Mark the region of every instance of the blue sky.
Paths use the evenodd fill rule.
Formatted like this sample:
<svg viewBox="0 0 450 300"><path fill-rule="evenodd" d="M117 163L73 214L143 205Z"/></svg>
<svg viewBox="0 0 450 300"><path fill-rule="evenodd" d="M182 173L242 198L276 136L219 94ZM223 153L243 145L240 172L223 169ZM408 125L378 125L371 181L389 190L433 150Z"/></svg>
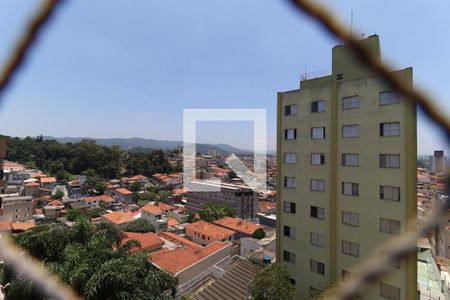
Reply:
<svg viewBox="0 0 450 300"><path fill-rule="evenodd" d="M79 0L66 2L35 48L27 63L7 93L0 111L1 128L0 133L17 136L35 135L113 137L138 137L177 140L182 140L182 114L184 108L266 108L268 115L268 149L275 148L276 92L297 88L302 72L329 69L331 65L331 47L339 42L323 32L320 27L308 18L293 11L287 1L277 0L178 1L172 0L136 0L131 4L119 0L98 1ZM380 34L383 57L397 68L413 66L415 85L426 88L449 114L448 71L450 67L450 37L447 33L450 23L447 15L450 10L450 1L435 1L432 5L416 0L389 1L323 0L348 27L350 22L350 10L354 11L354 29L367 35ZM0 2L0 64L4 63L13 45L39 1L5 1ZM227 143L248 149L252 134L251 126L223 122L202 130L199 138L201 142ZM430 153L436 148L446 148L435 127L419 115L419 153Z"/></svg>

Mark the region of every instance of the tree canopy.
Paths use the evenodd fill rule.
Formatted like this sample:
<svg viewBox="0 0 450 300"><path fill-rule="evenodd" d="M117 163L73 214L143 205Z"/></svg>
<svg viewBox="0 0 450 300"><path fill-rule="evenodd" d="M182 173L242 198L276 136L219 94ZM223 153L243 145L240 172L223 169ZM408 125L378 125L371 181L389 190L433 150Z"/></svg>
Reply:
<svg viewBox="0 0 450 300"><path fill-rule="evenodd" d="M224 217L231 216L229 217L234 217L236 214L235 209L231 207L222 205L215 203L210 202L202 206L202 208L199 213L200 218L205 221L208 222L213 222Z"/></svg>
<svg viewBox="0 0 450 300"><path fill-rule="evenodd" d="M154 232L155 230L154 226L149 222L141 218L135 221L130 223L126 226L125 231L132 232L143 233L150 232Z"/></svg>
<svg viewBox="0 0 450 300"><path fill-rule="evenodd" d="M89 299L171 299L171 293L165 293L170 290L173 294L176 283L175 279L162 271L153 267L148 261L145 253L138 253L134 255L129 255L128 248L112 247L117 244L119 236L118 231L111 225L104 223L100 223L94 226L84 219L78 219L73 228L61 224L39 226L34 229L14 236L15 241L24 248L29 250L30 254L43 261L46 267L61 277L63 281L69 284L81 295ZM27 281L13 274L6 276L2 271L0 278L2 284L10 283L10 287L6 289L6 299L31 299L32 282Z"/></svg>
<svg viewBox="0 0 450 300"><path fill-rule="evenodd" d="M279 263L275 263L270 265L258 273L250 287L251 293L251 299L256 300L271 300L276 299L291 300L296 299L298 294L295 286L291 284L289 274L286 267Z"/></svg>

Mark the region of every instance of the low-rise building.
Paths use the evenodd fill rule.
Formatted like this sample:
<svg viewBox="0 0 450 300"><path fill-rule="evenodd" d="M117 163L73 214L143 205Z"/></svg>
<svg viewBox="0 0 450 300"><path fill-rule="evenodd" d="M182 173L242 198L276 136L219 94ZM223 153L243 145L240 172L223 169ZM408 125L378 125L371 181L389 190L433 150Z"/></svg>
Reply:
<svg viewBox="0 0 450 300"><path fill-rule="evenodd" d="M224 259L230 256L232 244L228 242L215 242L205 247L182 247L167 251L162 251L150 254L149 257L150 262L155 266L166 271L174 277L178 279L178 285L181 285L187 282Z"/></svg>
<svg viewBox="0 0 450 300"><path fill-rule="evenodd" d="M33 219L32 215L33 213L33 204L31 196L18 196L0 195L1 202L0 215L0 222L23 222L28 221Z"/></svg>
<svg viewBox="0 0 450 300"><path fill-rule="evenodd" d="M42 177L40 178L41 188L52 190L56 187L56 178L54 177Z"/></svg>
<svg viewBox="0 0 450 300"><path fill-rule="evenodd" d="M165 231L166 231L168 226L168 222L167 218L163 215L163 212L160 207L152 204L148 204L142 207L141 208L141 218L151 223L154 227L156 232Z"/></svg>
<svg viewBox="0 0 450 300"><path fill-rule="evenodd" d="M221 226L216 225L203 221L199 221L187 225L185 228L186 232L186 236L193 241L203 246L208 245L212 243L217 241L221 242L226 241L233 241L235 238L236 231L225 228Z"/></svg>
<svg viewBox="0 0 450 300"><path fill-rule="evenodd" d="M13 172L6 175L7 183L9 185L21 185L25 182L24 181L31 178L31 176L30 172L24 171L16 171L18 172Z"/></svg>
<svg viewBox="0 0 450 300"><path fill-rule="evenodd" d="M53 219L59 218L65 215L66 213L65 207L63 203L59 200L54 199L45 206L43 208L43 214L44 214L46 218L55 218Z"/></svg>
<svg viewBox="0 0 450 300"><path fill-rule="evenodd" d="M242 237L251 237L255 231L262 228L263 227L258 224L252 223L238 218L228 217L224 217L224 218L214 221L214 224L218 225L225 228L230 229L236 232L236 234L235 238L238 239Z"/></svg>
<svg viewBox="0 0 450 300"><path fill-rule="evenodd" d="M35 182L29 182L24 185L24 190L25 196L30 196L34 198L36 198L40 196L40 187L39 183Z"/></svg>
<svg viewBox="0 0 450 300"><path fill-rule="evenodd" d="M102 215L100 220L111 224L116 228L121 230L125 228L127 225L136 220L131 216L129 215L119 211L115 211L117 212L113 212Z"/></svg>
<svg viewBox="0 0 450 300"><path fill-rule="evenodd" d="M130 252L135 253L139 251L152 252L156 250L161 249L165 241L159 237L155 234L151 232L145 233L125 232L121 232L119 246L123 246L129 241L134 240L139 242L140 246L131 247Z"/></svg>
<svg viewBox="0 0 450 300"><path fill-rule="evenodd" d="M133 193L130 191L124 188L119 188L115 190L115 199L123 203L131 203L133 200Z"/></svg>

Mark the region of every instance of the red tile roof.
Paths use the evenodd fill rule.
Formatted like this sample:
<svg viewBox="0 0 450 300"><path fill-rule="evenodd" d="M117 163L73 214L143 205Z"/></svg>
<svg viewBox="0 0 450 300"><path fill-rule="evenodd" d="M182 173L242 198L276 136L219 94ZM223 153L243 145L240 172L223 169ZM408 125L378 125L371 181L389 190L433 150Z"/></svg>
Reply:
<svg viewBox="0 0 450 300"><path fill-rule="evenodd" d="M163 244L164 244L164 240L159 237L155 234L151 232L147 233L121 232L121 239L119 243L120 247L130 240L135 240L140 243L140 247L133 247L130 252L135 252L140 250L153 251L162 248Z"/></svg>
<svg viewBox="0 0 450 300"><path fill-rule="evenodd" d="M56 178L54 177L41 177L40 179L41 183L52 183L56 182Z"/></svg>
<svg viewBox="0 0 450 300"><path fill-rule="evenodd" d="M177 207L161 202L160 203L159 201L158 206L161 210L165 212L171 210L175 209Z"/></svg>
<svg viewBox="0 0 450 300"><path fill-rule="evenodd" d="M85 197L81 200L88 202L93 201L98 201L111 202L115 200L110 196L108 195L102 195L100 196L91 196Z"/></svg>
<svg viewBox="0 0 450 300"><path fill-rule="evenodd" d="M168 226L170 227L175 226L181 224L176 219L172 217L168 217Z"/></svg>
<svg viewBox="0 0 450 300"><path fill-rule="evenodd" d="M162 238L170 241L178 245L190 246L195 248L203 248L203 247L194 242L191 241L186 238L170 232L160 232L159 235Z"/></svg>
<svg viewBox="0 0 450 300"><path fill-rule="evenodd" d="M106 214L102 215L102 217L108 220L113 223L117 224L121 224L131 222L135 220L134 218L119 211L115 211L117 212L113 212Z"/></svg>
<svg viewBox="0 0 450 300"><path fill-rule="evenodd" d="M149 258L153 264L165 270L174 275L192 265L196 263L206 257L230 245L230 242L215 242L203 248L192 247L182 248L178 248L173 250L167 251L162 251L155 253L149 255Z"/></svg>
<svg viewBox="0 0 450 300"><path fill-rule="evenodd" d="M11 223L11 227L13 231L25 231L30 229L36 227L34 219L30 221L24 222Z"/></svg>
<svg viewBox="0 0 450 300"><path fill-rule="evenodd" d="M124 188L119 188L115 190L117 192L124 195L131 195L132 193L132 192Z"/></svg>
<svg viewBox="0 0 450 300"><path fill-rule="evenodd" d="M144 205L146 206L141 207L141 211L142 210L146 211L154 215L158 215L162 213L162 210L157 206L150 204Z"/></svg>
<svg viewBox="0 0 450 300"><path fill-rule="evenodd" d="M258 209L268 210L277 208L276 207L276 202L266 201L258 201L257 206L258 204Z"/></svg>
<svg viewBox="0 0 450 300"><path fill-rule="evenodd" d="M235 231L216 225L208 223L204 221L200 221L186 225L186 231L193 231L198 233L203 234L208 237L210 237L214 240L223 240L236 233Z"/></svg>
<svg viewBox="0 0 450 300"><path fill-rule="evenodd" d="M229 217L225 217L216 221L213 223L230 229L250 235L254 233L257 229L262 228L259 224L256 224L248 222L238 218Z"/></svg>
<svg viewBox="0 0 450 300"><path fill-rule="evenodd" d="M56 200L53 200L49 203L46 205L51 206L64 206L64 205L60 200L54 199Z"/></svg>

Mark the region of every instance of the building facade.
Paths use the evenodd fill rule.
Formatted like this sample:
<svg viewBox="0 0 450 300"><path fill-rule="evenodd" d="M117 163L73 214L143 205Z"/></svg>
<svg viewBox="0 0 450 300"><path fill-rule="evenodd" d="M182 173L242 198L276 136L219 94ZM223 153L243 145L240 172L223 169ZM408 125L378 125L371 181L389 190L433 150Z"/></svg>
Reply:
<svg viewBox="0 0 450 300"><path fill-rule="evenodd" d="M0 216L0 222L25 222L33 219L33 207L32 196L4 195L0 196L1 201Z"/></svg>
<svg viewBox="0 0 450 300"><path fill-rule="evenodd" d="M277 245L277 260L286 264L291 275L291 280L299 291L301 299L308 299L352 271L352 267L374 253L382 253L381 243L401 233L410 219L416 219L416 108L394 91L380 78L374 75L353 58L349 48L344 45L337 45L332 52L332 75L300 81L300 89L278 93L277 158L278 162ZM415 299L417 291L417 262L414 254L391 269L390 275L373 286L363 299ZM380 61L379 37L374 35L360 42ZM412 86L412 69L408 68L394 72L407 86Z"/></svg>
<svg viewBox="0 0 450 300"><path fill-rule="evenodd" d="M446 169L446 159L444 155L444 151L440 150L436 151L434 151L434 156L430 157L431 168L431 172L436 174L441 173L445 173Z"/></svg>
<svg viewBox="0 0 450 300"><path fill-rule="evenodd" d="M210 181L192 181L192 184L199 186L203 190L207 189L209 187L220 187L220 192L211 191L187 191L187 205L194 210L201 210L202 206L208 203L216 203L222 205L231 207L236 210L236 214L239 218L246 219L255 218L257 211L257 197L256 193L250 188L243 186L225 183L217 183Z"/></svg>

